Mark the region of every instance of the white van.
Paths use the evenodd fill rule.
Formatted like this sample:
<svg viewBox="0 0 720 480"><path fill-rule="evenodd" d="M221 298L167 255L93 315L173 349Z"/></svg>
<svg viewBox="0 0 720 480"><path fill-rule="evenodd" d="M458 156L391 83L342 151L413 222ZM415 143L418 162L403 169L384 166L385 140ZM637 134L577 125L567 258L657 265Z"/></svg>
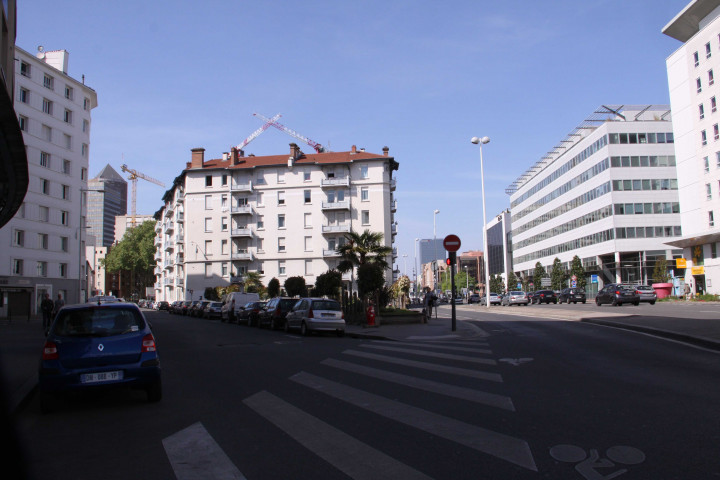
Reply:
<svg viewBox="0 0 720 480"><path fill-rule="evenodd" d="M223 297L223 305L221 311L221 321L228 321L228 311L234 298L235 301L235 315L237 315L238 310L248 303L251 302L260 301L259 293L230 292Z"/></svg>

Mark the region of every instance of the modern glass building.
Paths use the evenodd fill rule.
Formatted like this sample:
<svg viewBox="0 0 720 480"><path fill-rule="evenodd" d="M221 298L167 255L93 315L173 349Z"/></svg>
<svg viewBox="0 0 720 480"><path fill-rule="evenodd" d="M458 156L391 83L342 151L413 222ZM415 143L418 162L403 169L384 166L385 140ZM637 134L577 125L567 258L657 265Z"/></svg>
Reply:
<svg viewBox="0 0 720 480"><path fill-rule="evenodd" d="M87 207L87 225L89 229L88 233L94 236L98 246L110 247L115 242L115 222L117 216L127 214L127 181L120 176L108 163L97 176L88 182Z"/></svg>

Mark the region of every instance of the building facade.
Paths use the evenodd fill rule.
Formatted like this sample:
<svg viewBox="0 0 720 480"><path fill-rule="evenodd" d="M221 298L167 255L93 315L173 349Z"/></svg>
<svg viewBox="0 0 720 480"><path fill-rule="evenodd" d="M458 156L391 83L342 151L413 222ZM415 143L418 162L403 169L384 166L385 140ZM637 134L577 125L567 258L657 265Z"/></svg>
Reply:
<svg viewBox="0 0 720 480"><path fill-rule="evenodd" d="M720 240L720 116L717 109L720 92L714 80L714 72L720 73L720 3L716 0L694 0L663 29L663 33L682 42L682 46L668 57L666 61L674 130L682 231L682 237L669 243L673 247L682 248L685 265L674 265L676 272L694 293L709 293L720 294L720 259L718 255Z"/></svg>
<svg viewBox="0 0 720 480"><path fill-rule="evenodd" d="M486 249L488 257L489 271L490 275L501 275L506 282L507 275L512 269L511 226L509 210L505 210L493 218L487 225L487 235L488 245Z"/></svg>
<svg viewBox="0 0 720 480"><path fill-rule="evenodd" d="M341 259L336 250L346 242L345 233L369 231L382 233L384 245L391 247L397 232L394 170L399 166L384 147L382 155L368 153L355 147L345 152L304 153L292 143L289 155L243 157L241 151L234 150L220 159L204 160L204 149L194 149L187 167L165 197L165 206L156 213L157 278L156 299L170 301L197 298L208 288L240 283L248 272L257 272L265 285L275 277L282 285L288 277L303 276L308 286L314 285L317 276L338 266ZM348 273L343 278L347 284L355 277ZM389 268L385 277L391 282L391 272ZM387 258L391 266L396 258Z"/></svg>
<svg viewBox="0 0 720 480"><path fill-rule="evenodd" d="M101 170L99 174L88 182L87 226L89 234L95 237L97 245L109 247L117 240L118 242L122 237L116 237L116 217L127 214L127 195L128 185L126 180L112 167L108 164Z"/></svg>
<svg viewBox="0 0 720 480"><path fill-rule="evenodd" d="M567 271L575 254L581 259L588 275L587 284L591 294L607 282L651 283L655 261L659 258L671 259L679 254L666 244L682 235L673 131L669 107L648 105L601 107L506 189L511 201L513 269L524 279L531 277L538 262L548 270L558 257Z"/></svg>
<svg viewBox="0 0 720 480"><path fill-rule="evenodd" d="M28 163L29 187L23 203L11 221L0 230L0 244L8 246L0 251L0 289L5 300L0 308L0 316L39 312L39 300L47 292L54 297L60 292L69 304L79 301L83 298L83 280L85 276L84 242L84 194L87 187L90 138L91 110L97 106L97 92L68 75L68 54L65 50L48 52L41 49L34 55L16 47L17 66L15 73L15 107L26 147Z"/></svg>

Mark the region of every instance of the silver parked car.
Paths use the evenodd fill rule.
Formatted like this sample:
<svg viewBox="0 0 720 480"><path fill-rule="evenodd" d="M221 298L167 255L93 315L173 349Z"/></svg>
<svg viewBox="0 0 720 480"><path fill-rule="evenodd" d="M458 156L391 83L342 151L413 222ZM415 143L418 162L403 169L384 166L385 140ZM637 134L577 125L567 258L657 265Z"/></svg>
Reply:
<svg viewBox="0 0 720 480"><path fill-rule="evenodd" d="M636 292L639 296L640 302L648 302L652 305L654 305L657 299L657 295L653 287L649 285L637 285L636 288Z"/></svg>
<svg viewBox="0 0 720 480"><path fill-rule="evenodd" d="M526 293L522 291L511 291L502 297L501 304L502 306L509 305L507 306L516 305L529 305L529 299Z"/></svg>
<svg viewBox="0 0 720 480"><path fill-rule="evenodd" d="M340 303L334 300L322 298L303 298L298 301L287 315L285 325L285 330L295 329L299 329L302 335L307 335L312 332L317 331L326 331L335 332L339 336L344 336L346 324Z"/></svg>
<svg viewBox="0 0 720 480"><path fill-rule="evenodd" d="M498 294L494 293L490 293L490 305L500 305L501 303L501 298ZM486 304L487 300L486 296L484 296L480 298L479 305L484 306L488 305Z"/></svg>

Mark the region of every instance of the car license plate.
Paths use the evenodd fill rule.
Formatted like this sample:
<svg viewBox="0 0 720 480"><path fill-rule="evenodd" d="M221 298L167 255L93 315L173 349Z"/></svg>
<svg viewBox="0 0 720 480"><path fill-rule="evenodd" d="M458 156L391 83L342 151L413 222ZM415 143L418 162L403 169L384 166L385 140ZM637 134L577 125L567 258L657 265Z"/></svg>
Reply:
<svg viewBox="0 0 720 480"><path fill-rule="evenodd" d="M111 371L107 372L103 372L86 374L81 374L81 383L94 383L110 381L117 381L123 379L123 371Z"/></svg>
<svg viewBox="0 0 720 480"><path fill-rule="evenodd" d="M334 318L335 316L335 314L329 313L324 313L323 312L322 317L327 318L325 317L330 317Z"/></svg>

